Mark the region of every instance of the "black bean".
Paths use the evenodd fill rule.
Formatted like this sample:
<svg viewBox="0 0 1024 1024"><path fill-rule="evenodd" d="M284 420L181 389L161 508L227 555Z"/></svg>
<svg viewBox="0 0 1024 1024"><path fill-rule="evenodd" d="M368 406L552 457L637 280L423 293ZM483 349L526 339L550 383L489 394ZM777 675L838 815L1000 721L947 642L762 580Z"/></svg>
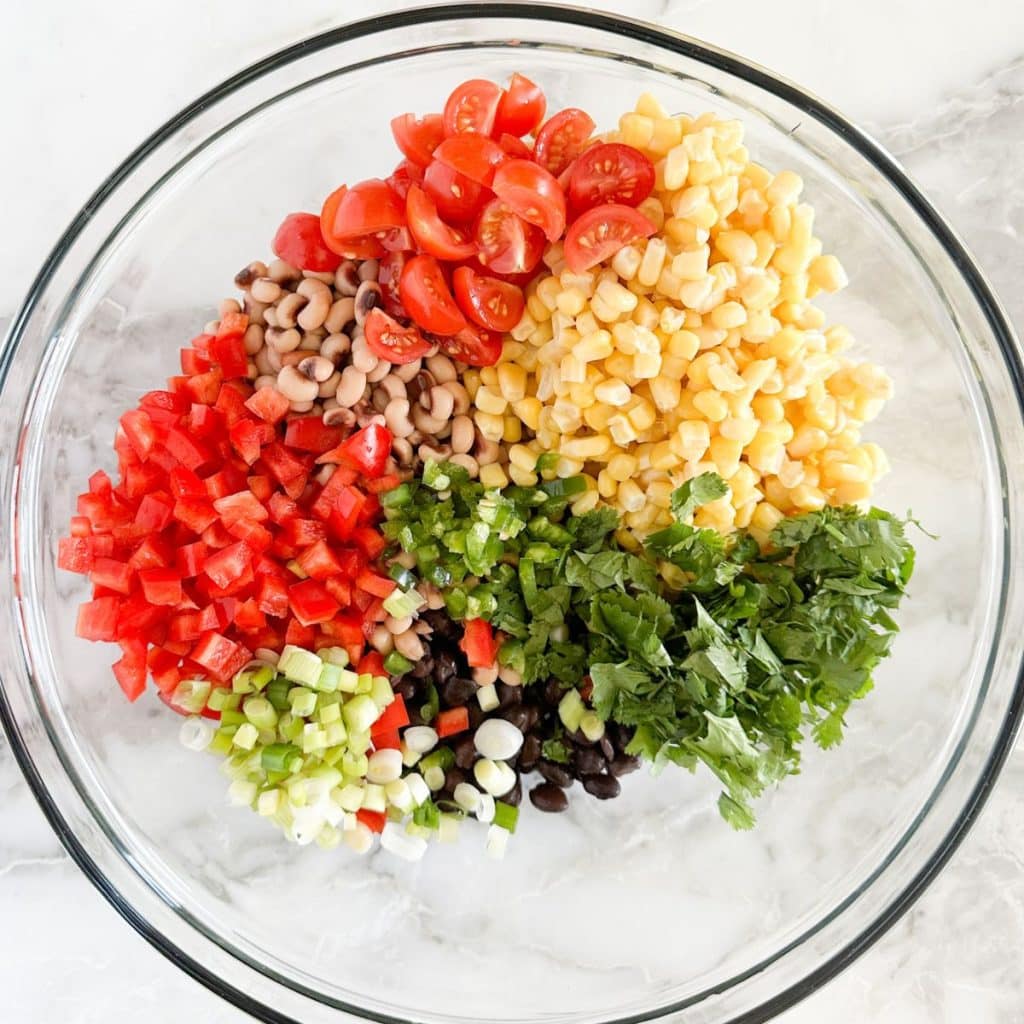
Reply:
<svg viewBox="0 0 1024 1024"><path fill-rule="evenodd" d="M635 771L640 767L640 757L633 755L620 754L609 764L609 772L617 778Z"/></svg>
<svg viewBox="0 0 1024 1024"><path fill-rule="evenodd" d="M544 688L544 699L546 703L552 706L557 706L561 700L563 693L563 689L560 683L554 679L550 679Z"/></svg>
<svg viewBox="0 0 1024 1024"><path fill-rule="evenodd" d="M453 766L446 771L444 787L449 792L454 793L456 786L467 781L468 777L467 772L457 766Z"/></svg>
<svg viewBox="0 0 1024 1024"><path fill-rule="evenodd" d="M480 726L487 716L485 712L481 709L475 700L469 707L468 711L469 717L469 726L470 730L475 730Z"/></svg>
<svg viewBox="0 0 1024 1024"><path fill-rule="evenodd" d="M455 741L453 749L456 765L461 768L468 771L472 766L476 758L476 751L474 741L472 736L467 734Z"/></svg>
<svg viewBox="0 0 1024 1024"><path fill-rule="evenodd" d="M612 742L616 749L620 751L624 750L632 739L633 733L632 729L617 723L608 723L608 731Z"/></svg>
<svg viewBox="0 0 1024 1024"><path fill-rule="evenodd" d="M451 678L456 672L457 668L455 659L450 653L443 651L435 656L433 668L434 679L438 684L442 684Z"/></svg>
<svg viewBox="0 0 1024 1024"><path fill-rule="evenodd" d="M622 790L617 778L610 775L589 775L582 780L584 788L590 795L602 800L610 799L618 796Z"/></svg>
<svg viewBox="0 0 1024 1024"><path fill-rule="evenodd" d="M416 686L414 682L410 679L402 679L394 682L392 688L395 694L402 697L404 701L409 702L415 696Z"/></svg>
<svg viewBox="0 0 1024 1024"><path fill-rule="evenodd" d="M500 717L509 722L522 732L526 732L529 715L529 711L521 706L513 706L501 712Z"/></svg>
<svg viewBox="0 0 1024 1024"><path fill-rule="evenodd" d="M499 700L499 708L504 709L520 703L522 699L522 687L518 686L510 686L502 682L498 682L496 687Z"/></svg>
<svg viewBox="0 0 1024 1024"><path fill-rule="evenodd" d="M420 615L421 619L427 622L433 629L438 638L451 639L457 639L460 634L460 629L449 617L444 610L427 610Z"/></svg>
<svg viewBox="0 0 1024 1024"><path fill-rule="evenodd" d="M611 761L615 755L615 750L613 745L606 734L600 738L599 745L602 754L606 760Z"/></svg>
<svg viewBox="0 0 1024 1024"><path fill-rule="evenodd" d="M410 674L417 679L424 679L431 676L434 666L434 660L428 653L413 665Z"/></svg>
<svg viewBox="0 0 1024 1024"><path fill-rule="evenodd" d="M579 730L572 732L567 730L565 736L573 744L577 746L593 746L592 742Z"/></svg>
<svg viewBox="0 0 1024 1024"><path fill-rule="evenodd" d="M522 731L527 732L534 730L536 728L540 718L540 711L534 706L526 706L527 718L526 725Z"/></svg>
<svg viewBox="0 0 1024 1024"><path fill-rule="evenodd" d="M441 697L447 707L457 707L463 705L476 695L477 687L473 680L456 677L452 677L441 686Z"/></svg>
<svg viewBox="0 0 1024 1024"><path fill-rule="evenodd" d="M522 771L527 772L533 770L540 758L542 745L539 736L532 734L525 737L524 742L519 755L519 767Z"/></svg>
<svg viewBox="0 0 1024 1024"><path fill-rule="evenodd" d="M409 707L408 711L410 719L410 725L413 726L428 724L422 719L421 710L419 707Z"/></svg>
<svg viewBox="0 0 1024 1024"><path fill-rule="evenodd" d="M574 751L573 758L573 765L580 776L597 775L604 771L606 764L604 757L595 749L579 748Z"/></svg>
<svg viewBox="0 0 1024 1024"><path fill-rule="evenodd" d="M567 768L552 761L546 760L542 760L537 763L536 769L547 781L562 788L568 788L572 785L573 777L571 773Z"/></svg>
<svg viewBox="0 0 1024 1024"><path fill-rule="evenodd" d="M539 785L530 791L530 799L534 806L543 812L556 813L564 812L568 806L568 800L563 790L549 782Z"/></svg>
<svg viewBox="0 0 1024 1024"><path fill-rule="evenodd" d="M515 786L506 794L500 798L501 801L515 807L520 805L522 798L522 787L521 780L517 775L517 780Z"/></svg>

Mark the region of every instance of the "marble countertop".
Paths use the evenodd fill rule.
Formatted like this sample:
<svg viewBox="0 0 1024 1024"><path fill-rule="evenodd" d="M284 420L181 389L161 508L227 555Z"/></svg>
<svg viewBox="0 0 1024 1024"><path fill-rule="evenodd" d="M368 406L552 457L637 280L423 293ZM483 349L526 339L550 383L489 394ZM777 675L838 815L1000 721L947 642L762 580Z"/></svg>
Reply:
<svg viewBox="0 0 1024 1024"><path fill-rule="evenodd" d="M1024 325L1024 183L1024 6L1007 0L904 0L869 0L840 6L823 0L602 0L599 6L644 17L735 51L804 84L866 127L902 161L971 247L1018 325ZM0 170L0 192L19 199L5 211L7 244L0 248L0 322L9 319L54 239L102 178L139 140L191 98L267 52L345 20L403 6L399 0L306 0L302 5L238 5L197 0L161 5L112 0L102 5L55 0L45 4L18 4L8 11L0 44L0 83L8 145ZM1024 751L1018 747L981 818L940 878L894 929L842 975L780 1018L788 1024L833 1022L1009 1024L1024 1018L1024 820L1019 794L1024 783ZM201 1020L207 1024L236 1024L249 1018L196 985L137 937L90 886L63 852L33 801L8 748L0 738L0 991L4 993L3 1019L18 1024Z"/></svg>

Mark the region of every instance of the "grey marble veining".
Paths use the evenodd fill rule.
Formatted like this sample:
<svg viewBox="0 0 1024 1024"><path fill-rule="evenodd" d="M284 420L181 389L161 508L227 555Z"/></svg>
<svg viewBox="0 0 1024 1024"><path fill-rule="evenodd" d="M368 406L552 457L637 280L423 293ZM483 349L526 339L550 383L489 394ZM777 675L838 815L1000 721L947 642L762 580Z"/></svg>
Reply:
<svg viewBox="0 0 1024 1024"><path fill-rule="evenodd" d="M946 2L895 12L890 4L871 2L841 14L822 2L804 5L808 46L794 48L779 28L759 22L752 5L684 0L646 0L629 11L738 49L805 82L861 119L898 156L972 248L1017 324L1024 324L1024 251L1020 237L1024 222L1024 56L1013 52L1014 34L1004 23L1017 15L1009 3L978 6L977 19L988 25L991 39L984 50L973 27L962 28L971 45L958 70L932 60L946 33L960 30L963 8ZM934 885L886 937L842 975L782 1018L789 1024L876 1022L883 1024L1010 1024L1024 1019L1024 820L1019 793L1024 782L1024 750L1017 749L976 827ZM145 945L105 904L63 853L23 783L10 750L0 739L0 920L0 977L8 1001L0 1019L26 1024L56 1020L73 1024L144 1019L159 1024L195 1019L214 1024L235 1024L248 1018L209 995ZM208 75L202 82L160 86L159 100L170 108L152 117L141 100L125 114L134 127L124 141L132 144L153 122L243 61L239 56L210 74L205 66L234 20L191 3L183 11L214 40L199 40L195 31L183 33L184 62ZM338 19L334 6L319 2L300 18L279 13L262 25L239 30L247 59ZM869 83L850 84L858 73L857 52L876 38L881 52L888 52L888 35L923 19L921 57L906 49L904 69L887 81L876 67ZM835 61L842 71L830 79L822 61L804 52L826 27L831 37L847 39ZM65 46L127 46L132 36L116 26L98 24ZM52 238L72 210L37 187L31 198ZM0 316L9 314L30 273L17 265L0 286ZM45 15L25 18L23 26L36 47L43 46ZM94 181L45 170L70 193L90 188ZM101 147L96 176L108 170L122 150ZM350 17L382 9L388 4L349 4L343 9ZM56 142L42 130L36 156L45 157ZM257 882L263 867L251 858L243 868ZM892 90L898 116L888 116L885 89ZM557 893L554 875L536 882ZM26 252L38 242L26 234ZM903 75L916 79L902 91Z"/></svg>

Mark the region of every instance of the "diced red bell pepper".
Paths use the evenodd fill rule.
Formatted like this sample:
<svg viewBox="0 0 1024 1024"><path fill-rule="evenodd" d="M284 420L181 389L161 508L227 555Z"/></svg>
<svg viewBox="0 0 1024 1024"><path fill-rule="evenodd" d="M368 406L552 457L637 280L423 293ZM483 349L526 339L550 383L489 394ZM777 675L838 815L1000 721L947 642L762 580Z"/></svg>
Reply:
<svg viewBox="0 0 1024 1024"><path fill-rule="evenodd" d="M215 340L219 338L235 336L239 337L245 333L249 323L249 316L242 312L228 312L221 317L215 338L211 343L211 352L215 347Z"/></svg>
<svg viewBox="0 0 1024 1024"><path fill-rule="evenodd" d="M387 674L384 667L383 658L378 651L374 650L365 653L359 660L356 665L355 670L358 674L370 674L376 676L386 676Z"/></svg>
<svg viewBox="0 0 1024 1024"><path fill-rule="evenodd" d="M298 556L297 561L307 575L321 581L340 573L341 567L330 548L325 541L321 540L302 551Z"/></svg>
<svg viewBox="0 0 1024 1024"><path fill-rule="evenodd" d="M263 505L250 490L246 489L232 494L226 495L215 500L213 504L214 508L226 524L232 521L243 519L259 522L267 520L269 514Z"/></svg>
<svg viewBox="0 0 1024 1024"><path fill-rule="evenodd" d="M239 421L230 428L229 436L232 446L247 465L251 466L259 459L262 449L263 439L261 427L269 425L253 420L244 419Z"/></svg>
<svg viewBox="0 0 1024 1024"><path fill-rule="evenodd" d="M211 502L203 498L191 496L182 496L176 500L172 512L174 518L197 534L201 534L205 529L217 520L217 515Z"/></svg>
<svg viewBox="0 0 1024 1024"><path fill-rule="evenodd" d="M396 474L386 474L375 479L367 479L363 485L368 494L379 494L395 489L401 482L401 478Z"/></svg>
<svg viewBox="0 0 1024 1024"><path fill-rule="evenodd" d="M468 710L466 706L440 711L435 720L434 726L440 738L444 738L469 729L469 719Z"/></svg>
<svg viewBox="0 0 1024 1024"><path fill-rule="evenodd" d="M133 449L142 461L148 458L159 439L154 425L148 414L144 410L137 409L128 411L120 417L120 425Z"/></svg>
<svg viewBox="0 0 1024 1024"><path fill-rule="evenodd" d="M369 560L374 561L382 554L387 545L387 541L379 531L371 527L365 526L359 526L352 531L351 540L357 544Z"/></svg>
<svg viewBox="0 0 1024 1024"><path fill-rule="evenodd" d="M308 476L307 467L303 462L279 443L273 443L266 446L261 454L261 460L271 475L282 485Z"/></svg>
<svg viewBox="0 0 1024 1024"><path fill-rule="evenodd" d="M94 584L125 595L130 595L133 573L131 567L125 562L110 558L95 558L89 577Z"/></svg>
<svg viewBox="0 0 1024 1024"><path fill-rule="evenodd" d="M352 434L333 451L321 456L318 461L339 461L348 463L370 479L378 478L383 474L391 449L393 437L388 428L376 423L371 424Z"/></svg>
<svg viewBox="0 0 1024 1024"><path fill-rule="evenodd" d="M255 599L250 598L238 604L236 608L233 621L235 626L244 633L252 633L262 629L266 626L266 618L264 613L259 607Z"/></svg>
<svg viewBox="0 0 1024 1024"><path fill-rule="evenodd" d="M285 437L285 444L290 447L316 454L327 451L341 442L343 434L340 428L325 425L321 416L305 416L288 421Z"/></svg>
<svg viewBox="0 0 1024 1024"><path fill-rule="evenodd" d="M382 599L390 596L397 586L395 581L379 574L367 567L359 575L356 580L356 586L367 593Z"/></svg>
<svg viewBox="0 0 1024 1024"><path fill-rule="evenodd" d="M110 557L114 554L115 545L113 536L110 534L93 534L89 539L94 557Z"/></svg>
<svg viewBox="0 0 1024 1024"><path fill-rule="evenodd" d="M220 549L225 548L231 544L235 538L231 536L219 520L215 520L201 532L201 540L211 549Z"/></svg>
<svg viewBox="0 0 1024 1024"><path fill-rule="evenodd" d="M461 650L465 653L468 662L471 667L480 667L484 668L493 666L498 652L499 644L490 623L481 618L467 620L464 624L464 633L459 645Z"/></svg>
<svg viewBox="0 0 1024 1024"><path fill-rule="evenodd" d="M314 628L310 626L306 626L299 622L297 618L291 618L288 622L285 637L285 643L289 645L293 645L305 648L311 648L313 644L316 634Z"/></svg>
<svg viewBox="0 0 1024 1024"><path fill-rule="evenodd" d="M179 547L176 552L176 565L184 578L194 578L201 573L208 554L208 548L201 540Z"/></svg>
<svg viewBox="0 0 1024 1024"><path fill-rule="evenodd" d="M401 744L400 736L398 730L392 730L378 733L373 739L373 746L375 750L390 749L401 750Z"/></svg>
<svg viewBox="0 0 1024 1024"><path fill-rule="evenodd" d="M113 488L112 482L108 474L102 470L98 470L89 476L88 485L89 493L100 495L109 495Z"/></svg>
<svg viewBox="0 0 1024 1024"><path fill-rule="evenodd" d="M246 381L236 379L227 381L220 387L214 407L223 415L226 423L229 428L243 420L251 418L245 404L251 393L251 389Z"/></svg>
<svg viewBox="0 0 1024 1024"><path fill-rule="evenodd" d="M206 497L207 493L203 482L196 473L182 466L177 466L170 472L168 480L171 494L177 498L188 496L193 497Z"/></svg>
<svg viewBox="0 0 1024 1024"><path fill-rule="evenodd" d="M114 494L106 495L99 495L87 493L77 496L77 510L79 514L88 518L94 531L99 533L110 532L114 527L128 523L132 518L131 510L121 503Z"/></svg>
<svg viewBox="0 0 1024 1024"><path fill-rule="evenodd" d="M248 474L234 465L228 464L209 476L204 481L207 495L213 500L218 499L245 489Z"/></svg>
<svg viewBox="0 0 1024 1024"><path fill-rule="evenodd" d="M340 611L340 605L321 583L313 579L305 579L289 587L288 593L291 610L300 623L306 626L311 626L330 620Z"/></svg>
<svg viewBox="0 0 1024 1024"><path fill-rule="evenodd" d="M181 612L171 617L168 622L168 639L175 642L190 641L196 641L204 631L200 624L201 613L195 612ZM215 625L208 628L216 628Z"/></svg>
<svg viewBox="0 0 1024 1024"><path fill-rule="evenodd" d="M180 603L183 595L181 574L175 569L163 567L142 569L138 574L144 596L149 603L156 605L173 606Z"/></svg>
<svg viewBox="0 0 1024 1024"><path fill-rule="evenodd" d="M191 339L190 344L193 348L202 353L208 355L210 350L210 346L215 336L215 333L204 332Z"/></svg>
<svg viewBox="0 0 1024 1024"><path fill-rule="evenodd" d="M78 612L76 627L76 634L86 640L110 642L116 640L118 617L122 601L115 596L96 598L81 605Z"/></svg>
<svg viewBox="0 0 1024 1024"><path fill-rule="evenodd" d="M190 659L200 665L216 680L225 681L232 678L251 658L251 653L247 648L228 639L218 632L210 632L203 635L189 654Z"/></svg>
<svg viewBox="0 0 1024 1024"><path fill-rule="evenodd" d="M237 519L225 522L225 529L233 537L239 540L245 541L254 552L263 551L270 547L273 541L273 534L259 523L248 519Z"/></svg>
<svg viewBox="0 0 1024 1024"><path fill-rule="evenodd" d="M147 668L146 652L147 643L139 637L121 641L123 655L113 666L114 675L129 701L134 701L145 691Z"/></svg>
<svg viewBox="0 0 1024 1024"><path fill-rule="evenodd" d="M299 549L308 547L326 538L326 529L323 523L316 520L300 518L294 518L285 522L279 532L279 539L285 544Z"/></svg>
<svg viewBox="0 0 1024 1024"><path fill-rule="evenodd" d="M221 621L217 606L213 603L209 603L198 612L198 624L200 632L215 631L221 629Z"/></svg>
<svg viewBox="0 0 1024 1024"><path fill-rule="evenodd" d="M271 497L274 491L274 482L267 476L259 474L248 476L247 480L248 488L259 501L265 506Z"/></svg>
<svg viewBox="0 0 1024 1024"><path fill-rule="evenodd" d="M122 476L122 482L119 486L118 492L130 501L135 501L152 492L163 488L165 474L162 468L152 460L143 463L125 467Z"/></svg>
<svg viewBox="0 0 1024 1024"><path fill-rule="evenodd" d="M351 604L352 598L352 584L351 580L339 575L323 580L325 587L328 591L339 603L343 608L347 608Z"/></svg>
<svg viewBox="0 0 1024 1024"><path fill-rule="evenodd" d="M63 570L87 575L93 567L94 558L91 537L72 536L59 538L57 566Z"/></svg>
<svg viewBox="0 0 1024 1024"><path fill-rule="evenodd" d="M122 602L118 611L117 630L118 639L136 636L151 630L167 620L167 608L150 604L143 596L137 594Z"/></svg>
<svg viewBox="0 0 1024 1024"><path fill-rule="evenodd" d="M165 647L152 647L147 657L149 670L157 687L161 694L172 692L182 677L180 666L180 655ZM190 649L190 644L186 649Z"/></svg>
<svg viewBox="0 0 1024 1024"><path fill-rule="evenodd" d="M248 358L244 345L241 333L223 334L219 331L217 336L211 344L211 355L213 359L220 367L226 379L245 377L248 371Z"/></svg>
<svg viewBox="0 0 1024 1024"><path fill-rule="evenodd" d="M173 428L168 433L165 444L168 453L182 465L194 471L198 470L202 467L211 463L212 457L207 447L178 428Z"/></svg>
<svg viewBox="0 0 1024 1024"><path fill-rule="evenodd" d="M261 419L272 424L277 423L285 417L290 409L290 402L284 395L275 388L267 387L258 389L245 403L246 408Z"/></svg>
<svg viewBox="0 0 1024 1024"><path fill-rule="evenodd" d="M382 812L372 811L361 807L356 813L357 820L364 825L374 833L382 833L384 829L387 819L386 813Z"/></svg>
<svg viewBox="0 0 1024 1024"><path fill-rule="evenodd" d="M277 525L282 525L299 516L299 508L297 503L280 492L276 492L271 495L267 503L268 510L271 518Z"/></svg>
<svg viewBox="0 0 1024 1024"><path fill-rule="evenodd" d="M148 532L158 532L164 529L170 522L173 517L174 503L166 494L153 493L145 495L141 500L134 518L135 525Z"/></svg>
<svg viewBox="0 0 1024 1024"><path fill-rule="evenodd" d="M191 397L194 402L210 405L215 404L222 382L223 376L219 368L214 367L206 372L189 377L183 385L183 390Z"/></svg>
<svg viewBox="0 0 1024 1024"><path fill-rule="evenodd" d="M205 574L221 589L225 589L240 579L252 568L253 551L243 542L238 542L216 552L209 556L204 567Z"/></svg>
<svg viewBox="0 0 1024 1024"><path fill-rule="evenodd" d="M224 420L220 413L209 405L193 403L187 419L188 429L195 435L210 438L222 433L224 429Z"/></svg>
<svg viewBox="0 0 1024 1024"><path fill-rule="evenodd" d="M92 527L87 517L76 515L70 517L69 531L70 536L76 538L87 537L92 534Z"/></svg>
<svg viewBox="0 0 1024 1024"><path fill-rule="evenodd" d="M182 348L179 353L182 373L189 377L201 374L209 370L212 364L209 358L204 354L192 348Z"/></svg>
<svg viewBox="0 0 1024 1024"><path fill-rule="evenodd" d="M129 566L136 571L169 565L173 556L167 543L159 535L155 534L145 538L128 560Z"/></svg>

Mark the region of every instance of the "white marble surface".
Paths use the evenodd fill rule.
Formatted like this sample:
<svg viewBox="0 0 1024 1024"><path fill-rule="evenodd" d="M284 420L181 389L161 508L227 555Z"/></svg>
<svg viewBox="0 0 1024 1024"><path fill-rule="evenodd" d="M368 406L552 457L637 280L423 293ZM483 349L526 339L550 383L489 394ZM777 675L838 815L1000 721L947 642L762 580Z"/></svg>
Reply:
<svg viewBox="0 0 1024 1024"><path fill-rule="evenodd" d="M901 158L973 248L1018 324L1024 323L1022 231L1024 227L1024 6L1004 0L887 2L872 0L842 6L822 0L781 0L771 5L744 0L605 0L602 6L637 14L733 49L810 87L869 128ZM268 51L343 20L393 7L396 3L308 0L301 5L238 5L194 0L162 5L111 0L103 5L56 0L48 4L18 4L8 13L0 43L0 80L7 145L0 173L3 194L20 200L5 211L6 243L0 250L0 319L10 316L49 246L97 183L136 142L193 96ZM781 1018L789 1024L876 1022L895 1024L1024 1022L1024 985L1019 968L1024 947L1024 825L1018 793L1024 780L1024 752L1017 751L977 826L939 880L894 930L843 975ZM220 1024L247 1019L178 972L125 926L64 855L21 780L9 750L0 742L0 943L1 1019L17 1024L200 1020Z"/></svg>

